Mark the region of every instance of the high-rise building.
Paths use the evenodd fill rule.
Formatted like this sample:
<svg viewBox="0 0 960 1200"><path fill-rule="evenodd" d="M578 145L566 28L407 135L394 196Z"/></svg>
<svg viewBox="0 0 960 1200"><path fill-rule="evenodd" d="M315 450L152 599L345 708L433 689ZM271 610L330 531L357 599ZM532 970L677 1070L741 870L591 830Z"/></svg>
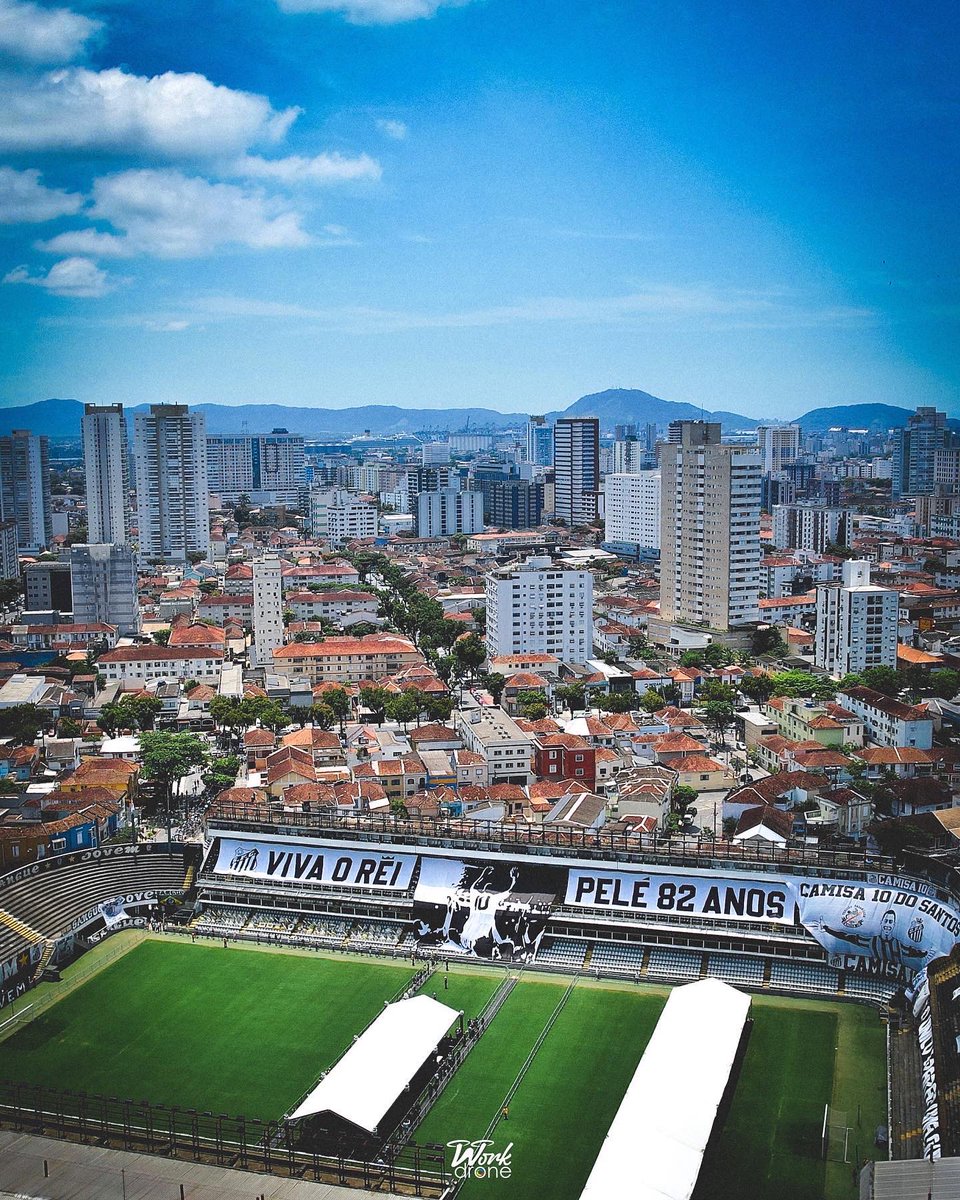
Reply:
<svg viewBox="0 0 960 1200"><path fill-rule="evenodd" d="M850 560L843 563L841 584L819 584L816 589L817 611L815 664L838 678L876 666L895 667L897 660L899 596L897 590L870 585L870 564L868 560Z"/></svg>
<svg viewBox="0 0 960 1200"><path fill-rule="evenodd" d="M458 534L475 534L483 531L483 494L479 491L463 491L451 489L424 491L417 496L414 512L414 529L417 536L422 537L452 536Z"/></svg>
<svg viewBox="0 0 960 1200"><path fill-rule="evenodd" d="M424 466L438 466L450 463L452 452L450 441L436 441L424 443L421 449L421 461Z"/></svg>
<svg viewBox="0 0 960 1200"><path fill-rule="evenodd" d="M209 551L209 495L207 470L205 421L202 412L190 411L187 405L151 404L149 411L135 415L135 456L140 558L181 561L196 553L206 556Z"/></svg>
<svg viewBox="0 0 960 1200"><path fill-rule="evenodd" d="M340 492L332 503L328 504L326 511L327 528L326 533L332 548L339 548L350 541L365 538L375 538L379 531L379 514L376 504L350 493Z"/></svg>
<svg viewBox="0 0 960 1200"><path fill-rule="evenodd" d="M273 652L284 644L282 580L282 564L278 556L271 556L256 560L252 563L253 579L253 655L256 665L272 671L273 667Z"/></svg>
<svg viewBox="0 0 960 1200"><path fill-rule="evenodd" d="M15 520L0 521L0 579L6 580L19 578L19 566L17 532L17 525Z"/></svg>
<svg viewBox="0 0 960 1200"><path fill-rule="evenodd" d="M764 474L781 471L798 457L801 431L799 425L759 425L757 429L758 445L762 463L762 470Z"/></svg>
<svg viewBox="0 0 960 1200"><path fill-rule="evenodd" d="M71 569L69 562L60 560L45 562L29 563L24 567L25 607L27 611L42 611L57 610L64 613L72 611Z"/></svg>
<svg viewBox="0 0 960 1200"><path fill-rule="evenodd" d="M123 406L119 404L101 406L87 403L82 420L83 452L86 482L88 538L91 544L125 544L129 539L130 527L128 435Z"/></svg>
<svg viewBox="0 0 960 1200"><path fill-rule="evenodd" d="M759 620L760 557L760 457L756 448L722 445L720 424L684 420L671 425L671 442L661 444L661 620L702 624L721 632Z"/></svg>
<svg viewBox="0 0 960 1200"><path fill-rule="evenodd" d="M612 474L631 474L656 468L656 452L646 447L645 443L635 436L631 436L615 440L612 449Z"/></svg>
<svg viewBox="0 0 960 1200"><path fill-rule="evenodd" d="M853 532L853 511L849 509L824 507L809 503L800 505L790 504L776 504L772 509L774 546L780 549L789 548L824 553L830 543L840 546L849 546Z"/></svg>
<svg viewBox="0 0 960 1200"><path fill-rule="evenodd" d="M553 459L553 430L544 416L534 416L529 419L526 429L526 461L535 465L546 466L552 465Z"/></svg>
<svg viewBox="0 0 960 1200"><path fill-rule="evenodd" d="M478 482L484 498L484 518L487 525L505 529L531 529L541 524L544 504L544 485L542 479L526 480L512 479L483 479Z"/></svg>
<svg viewBox="0 0 960 1200"><path fill-rule="evenodd" d="M650 549L659 549L661 534L661 473L655 469L637 473L611 474L605 479L605 516L604 541Z"/></svg>
<svg viewBox="0 0 960 1200"><path fill-rule="evenodd" d="M569 663L584 663L593 656L592 576L588 571L568 570L555 566L548 556L529 557L522 563L504 567L489 574L485 580L487 622L486 633L487 650L490 657L523 653L550 653Z"/></svg>
<svg viewBox="0 0 960 1200"><path fill-rule="evenodd" d="M116 626L120 636L133 636L140 632L136 563L132 547L126 544L74 544L70 549L70 571L74 622L80 624L104 623Z"/></svg>
<svg viewBox="0 0 960 1200"><path fill-rule="evenodd" d="M31 552L41 550L50 544L53 534L50 487L49 446L48 438L25 430L15 430L8 436L0 437L0 520L16 520L19 550Z"/></svg>
<svg viewBox="0 0 960 1200"><path fill-rule="evenodd" d="M597 518L600 475L599 468L599 420L595 418L560 418L554 426L554 511L557 518L572 526L592 523Z"/></svg>
<svg viewBox="0 0 960 1200"><path fill-rule="evenodd" d="M946 415L932 407L918 407L904 427L895 431L892 476L892 497L932 493L935 480L936 450L954 447L958 440L946 426Z"/></svg>
<svg viewBox="0 0 960 1200"><path fill-rule="evenodd" d="M268 435L207 435L206 442L208 489L225 505L237 505L241 495L247 495L253 504L296 507L300 502L306 475L303 435L289 433L285 428L276 428Z"/></svg>

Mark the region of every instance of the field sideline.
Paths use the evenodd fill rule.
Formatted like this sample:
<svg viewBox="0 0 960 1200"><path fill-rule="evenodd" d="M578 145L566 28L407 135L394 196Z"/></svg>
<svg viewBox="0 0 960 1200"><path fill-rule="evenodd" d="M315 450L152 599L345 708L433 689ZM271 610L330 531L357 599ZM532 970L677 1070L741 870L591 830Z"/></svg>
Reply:
<svg viewBox="0 0 960 1200"><path fill-rule="evenodd" d="M411 964L372 959L148 938L11 1034L2 1044L2 1077L198 1109L276 1120L294 1103L413 974ZM570 979L525 973L490 1027L414 1135L419 1142L482 1138L492 1126L495 1148L514 1142L511 1179L468 1182L464 1197L576 1200L668 994L666 988L581 980L558 1009ZM875 1012L861 1006L754 995L750 1041L724 1129L709 1152L694 1200L721 1200L748 1195L757 1200L852 1200L852 1165L824 1164L819 1156L823 1105L829 1099L852 1114L852 1151L870 1157L874 1127L886 1120L884 1030ZM434 973L425 989L469 1017L479 1013L503 977L501 971L464 964ZM551 1018L553 1022L510 1100L509 1118L502 1120L501 1107Z"/></svg>

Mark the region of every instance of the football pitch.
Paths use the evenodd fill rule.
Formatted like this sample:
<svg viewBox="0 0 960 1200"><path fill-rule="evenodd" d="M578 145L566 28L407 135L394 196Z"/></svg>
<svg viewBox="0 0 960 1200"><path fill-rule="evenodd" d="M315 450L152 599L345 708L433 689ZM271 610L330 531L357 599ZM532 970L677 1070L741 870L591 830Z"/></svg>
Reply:
<svg viewBox="0 0 960 1200"><path fill-rule="evenodd" d="M150 939L134 948L0 1043L0 1073L4 1078L204 1110L276 1120L296 1102L414 973L410 964L286 953ZM581 981L568 993L569 979L525 974L413 1136L421 1143L492 1138L495 1152L512 1143L510 1177L467 1181L462 1193L467 1199L576 1200L666 1000L667 989ZM754 995L750 1039L723 1128L708 1152L695 1200L723 1200L747 1196L760 1200L851 1200L854 1163L824 1163L819 1153L824 1106L828 1101L850 1114L850 1157L871 1157L874 1127L885 1121L884 1035L876 1013L861 1006ZM503 979L500 971L459 965L435 972L424 989L469 1016L478 1015Z"/></svg>

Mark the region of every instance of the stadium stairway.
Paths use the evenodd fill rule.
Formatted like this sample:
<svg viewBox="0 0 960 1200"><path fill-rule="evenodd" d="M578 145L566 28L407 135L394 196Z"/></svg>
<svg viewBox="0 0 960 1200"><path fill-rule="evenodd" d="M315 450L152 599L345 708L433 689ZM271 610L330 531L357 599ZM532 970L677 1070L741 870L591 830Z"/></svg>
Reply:
<svg viewBox="0 0 960 1200"><path fill-rule="evenodd" d="M772 964L770 959L764 959L763 964L762 987L766 989L770 986Z"/></svg>
<svg viewBox="0 0 960 1200"><path fill-rule="evenodd" d="M187 867L183 882L183 889L185 893L189 892L193 885L195 876L195 867L192 863Z"/></svg>
<svg viewBox="0 0 960 1200"><path fill-rule="evenodd" d="M43 935L21 920L3 909L0 909L0 923L10 930L34 945L44 940Z"/></svg>

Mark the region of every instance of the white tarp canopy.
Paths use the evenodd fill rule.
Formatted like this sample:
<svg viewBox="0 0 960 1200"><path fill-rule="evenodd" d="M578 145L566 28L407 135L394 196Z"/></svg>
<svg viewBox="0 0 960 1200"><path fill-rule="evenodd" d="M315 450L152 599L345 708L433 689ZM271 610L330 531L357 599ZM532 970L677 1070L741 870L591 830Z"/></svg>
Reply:
<svg viewBox="0 0 960 1200"><path fill-rule="evenodd" d="M690 1200L700 1172L703 1156L734 1064L750 1005L750 997L716 979L708 978L673 990L603 1143L580 1200L608 1200L613 1196L628 1196L633 1200Z"/></svg>
<svg viewBox="0 0 960 1200"><path fill-rule="evenodd" d="M290 1116L291 1121L329 1111L372 1133L460 1015L458 1011L427 996L419 995L388 1005Z"/></svg>

